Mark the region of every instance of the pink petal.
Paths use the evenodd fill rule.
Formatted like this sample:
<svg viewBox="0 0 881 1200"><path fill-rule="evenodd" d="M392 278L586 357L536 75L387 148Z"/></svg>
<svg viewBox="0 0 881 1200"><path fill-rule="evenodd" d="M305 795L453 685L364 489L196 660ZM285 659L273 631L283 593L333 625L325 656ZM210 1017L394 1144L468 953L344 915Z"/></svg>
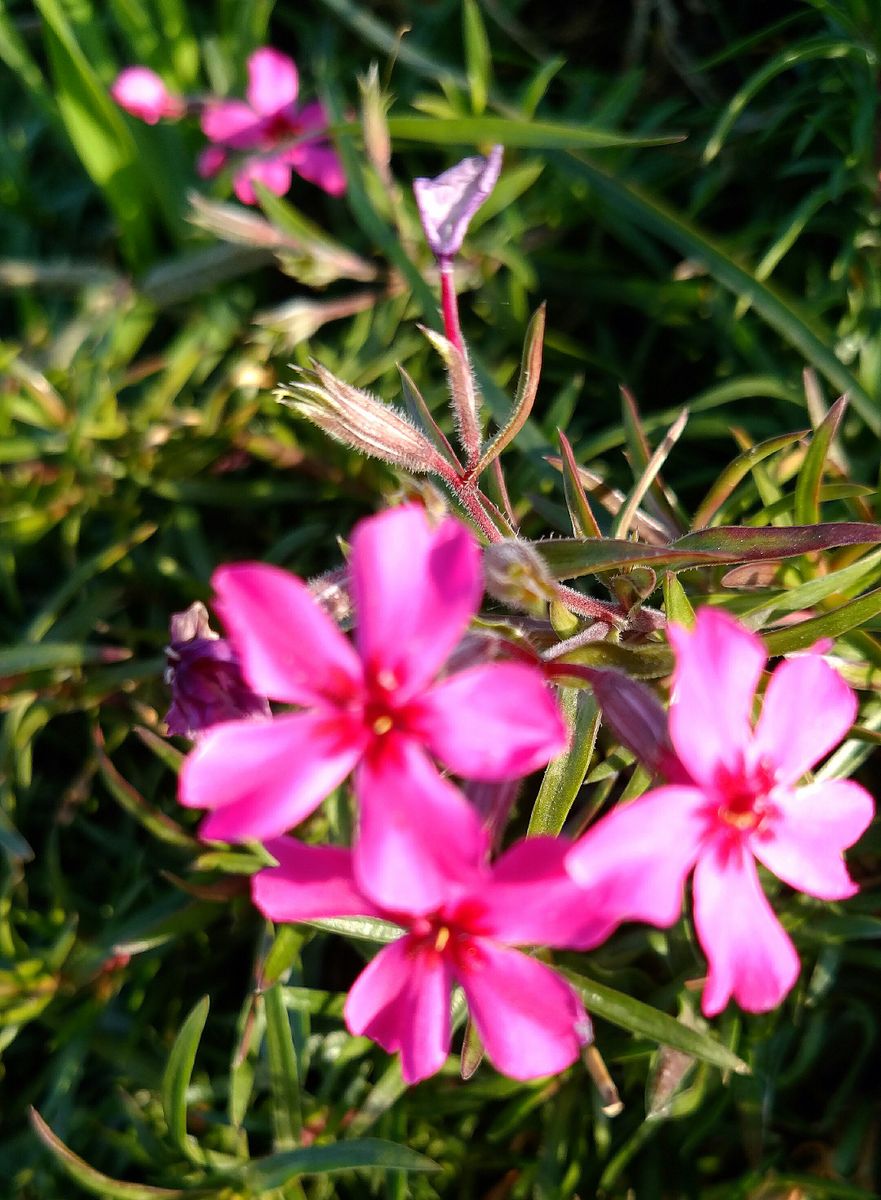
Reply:
<svg viewBox="0 0 881 1200"><path fill-rule="evenodd" d="M400 1050L403 1079L408 1083L415 1083L437 1072L446 1060L450 1042L450 996L452 981L451 970L444 957L432 945L406 936L382 949L356 980L349 993L344 1011L347 1026L351 1033L370 1037L391 1054Z"/></svg>
<svg viewBox="0 0 881 1200"><path fill-rule="evenodd" d="M219 146L209 145L199 155L197 161L197 172L201 178L211 178L221 171L227 162L227 152Z"/></svg>
<svg viewBox="0 0 881 1200"><path fill-rule="evenodd" d="M435 755L456 774L477 779L503 779L526 775L547 763L566 749L568 733L554 694L538 669L519 663L489 663L466 669L434 685L408 708L409 726L426 741Z"/></svg>
<svg viewBox="0 0 881 1200"><path fill-rule="evenodd" d="M211 579L216 593L215 607L224 621L240 660L245 678L255 692L280 701L308 705L324 700L345 705L358 699L363 689L361 667L353 647L323 610L300 579L274 566L242 563L219 568Z"/></svg>
<svg viewBox="0 0 881 1200"><path fill-rule="evenodd" d="M237 198L244 204L255 205L259 202L254 183L261 184L274 194L282 196L290 189L292 169L281 155L267 157L248 159L240 169L233 175L233 189Z"/></svg>
<svg viewBox="0 0 881 1200"><path fill-rule="evenodd" d="M703 1013L712 1017L723 1010L732 995L743 1010L762 1013L778 1006L797 980L800 968L799 958L789 937L777 919L760 886L752 854L738 838L720 840L702 856L696 867L693 887L695 928L709 963L709 973L702 1000Z"/></svg>
<svg viewBox="0 0 881 1200"><path fill-rule="evenodd" d="M279 922L296 922L315 918L343 916L380 916L384 915L358 889L352 873L352 857L350 851L336 847L307 845L292 838L287 837L270 840L265 847L278 861L278 867L261 870L251 880L253 903L266 917Z"/></svg>
<svg viewBox="0 0 881 1200"><path fill-rule="evenodd" d="M281 716L265 722L246 720L220 724L207 732L184 762L180 776L179 801L186 806L213 810L200 827L200 836L206 840L238 841L279 836L302 821L350 772L360 756L363 746L341 720L319 712Z"/></svg>
<svg viewBox="0 0 881 1200"><path fill-rule="evenodd" d="M297 126L305 132L311 131L322 132L326 130L328 125L328 118L324 106L320 101L314 100L304 105L297 110L293 119Z"/></svg>
<svg viewBox="0 0 881 1200"><path fill-rule="evenodd" d="M609 932L609 922L605 914L593 912L589 899L566 871L565 860L572 844L567 839L541 836L525 839L512 846L494 865L491 876L474 895L465 897L450 918L453 924L461 923L495 940L512 945L574 946L597 945Z"/></svg>
<svg viewBox="0 0 881 1200"><path fill-rule="evenodd" d="M455 787L440 777L417 743L408 738L391 735L364 757L355 777L356 791L360 806L359 836L355 846L355 875L362 890L384 908L415 915L428 914L475 883L488 850L487 837L474 810Z"/></svg>
<svg viewBox="0 0 881 1200"><path fill-rule="evenodd" d="M868 792L855 782L839 780L820 783L794 790L778 789L771 798L776 810L775 818L750 838L750 848L760 862L791 887L825 900L843 899L856 893L859 887L851 880L843 858L843 850L856 842L871 822L874 812L874 804Z"/></svg>
<svg viewBox="0 0 881 1200"><path fill-rule="evenodd" d="M464 989L474 1023L489 1058L499 1071L513 1078L524 1080L553 1074L565 1069L578 1058L582 1047L590 1038L590 1024L580 1000L570 986L545 965L517 951L504 949L483 938L473 939L455 949L455 974Z"/></svg>
<svg viewBox="0 0 881 1200"><path fill-rule="evenodd" d="M450 258L458 253L470 221L495 187L502 167L503 147L499 145L493 147L488 156L471 156L461 161L435 178L416 178L412 184L421 222L430 248L437 258Z"/></svg>
<svg viewBox="0 0 881 1200"><path fill-rule="evenodd" d="M753 697L767 656L762 641L725 613L709 608L698 610L694 630L670 624L667 635L677 656L669 714L671 739L686 767L697 782L712 783L719 765L737 773L750 735Z"/></svg>
<svg viewBox="0 0 881 1200"><path fill-rule="evenodd" d="M401 700L415 693L434 677L466 629L479 604L483 589L479 546L468 528L449 517L433 528L423 508L410 503L359 522L352 536L351 576L358 618L357 639L368 674L389 676L389 687Z"/></svg>
<svg viewBox="0 0 881 1200"><path fill-rule="evenodd" d="M835 747L853 724L857 713L856 696L837 671L817 655L806 655L781 662L774 671L767 686L762 711L755 730L754 753L768 760L776 769L777 778L784 783L793 783Z"/></svg>
<svg viewBox="0 0 881 1200"><path fill-rule="evenodd" d="M298 73L294 60L270 47L262 47L251 54L247 62L249 82L246 92L247 101L257 113L267 117L295 102L298 94Z"/></svg>
<svg viewBox="0 0 881 1200"><path fill-rule="evenodd" d="M321 146L310 143L305 143L291 148L287 156L287 160L302 178L317 185L330 195L337 196L344 195L346 188L346 179L342 164L335 150L329 146Z"/></svg>
<svg viewBox="0 0 881 1200"><path fill-rule="evenodd" d="M263 136L263 123L260 117L250 106L239 100L210 102L203 109L200 121L202 132L210 141L221 143L230 148L240 150L254 149L261 141Z"/></svg>
<svg viewBox="0 0 881 1200"><path fill-rule="evenodd" d="M178 119L184 115L186 105L181 98L170 93L160 76L148 68L134 65L120 72L110 89L110 95L118 105L131 114L149 124L156 124L161 118Z"/></svg>
<svg viewBox="0 0 881 1200"><path fill-rule="evenodd" d="M597 922L607 917L609 931L622 921L645 921L662 927L670 925L680 916L684 883L694 865L707 832L706 799L698 789L670 785L651 791L630 803L618 807L588 830L570 851L565 864L569 872L586 893L584 903L594 912Z"/></svg>

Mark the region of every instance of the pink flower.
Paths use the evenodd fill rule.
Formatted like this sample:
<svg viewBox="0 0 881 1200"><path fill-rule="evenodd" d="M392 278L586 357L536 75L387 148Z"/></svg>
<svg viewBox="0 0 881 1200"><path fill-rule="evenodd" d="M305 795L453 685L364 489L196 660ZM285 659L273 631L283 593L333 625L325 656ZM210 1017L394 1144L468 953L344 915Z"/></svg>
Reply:
<svg viewBox="0 0 881 1200"><path fill-rule="evenodd" d="M434 178L417 178L412 182L421 223L431 250L438 260L450 260L458 253L470 222L495 187L502 167L503 147L497 144L486 157L479 155L466 158Z"/></svg>
<svg viewBox="0 0 881 1200"><path fill-rule="evenodd" d="M450 994L454 981L463 987L475 1027L490 1059L500 1071L518 1080L558 1073L577 1059L582 1045L592 1039L591 1024L576 993L552 969L509 946L536 944L562 946L600 942L609 926L604 922L575 924L580 894L562 867L568 844L561 839L537 837L515 844L492 868L484 864L480 839L460 847L473 866L444 877L434 907L427 912L418 893L410 901L408 886L399 879L390 903L376 903L354 877L351 853L344 849L308 846L289 837L271 841L267 847L280 866L260 871L251 881L255 905L270 919L288 922L338 916L375 916L403 925L407 933L381 950L354 983L345 1005L345 1021L352 1034L369 1036L390 1053L400 1050L403 1078L413 1084L441 1069L450 1047Z"/></svg>
<svg viewBox="0 0 881 1200"><path fill-rule="evenodd" d="M170 93L161 78L154 71L142 66L125 68L117 77L110 89L110 94L117 104L132 115L151 125L163 118L175 120L183 116L187 107L181 98Z"/></svg>
<svg viewBox="0 0 881 1200"><path fill-rule="evenodd" d="M213 176L225 165L229 152L258 152L246 158L233 175L234 194L245 204L257 204L254 182L260 182L277 195L283 195L290 189L292 171L333 195L342 195L346 186L342 165L334 149L322 135L328 125L322 105L315 101L298 109L298 71L292 59L269 47L263 47L249 56L247 100L215 101L205 107L201 120L202 130L212 144L200 157L199 170L203 177ZM316 135L304 141L296 141L311 132Z"/></svg>
<svg viewBox="0 0 881 1200"><path fill-rule="evenodd" d="M797 781L838 743L854 721L857 703L849 687L819 655L784 660L771 674L759 720L752 728L753 699L767 657L761 640L719 610L700 609L693 631L673 625L668 633L677 657L669 719L671 740L692 781L656 789L603 818L571 851L566 865L575 879L590 887L592 897L623 920L643 920L667 926L678 918L686 876L694 869L693 894L696 932L710 964L702 1004L706 1016L720 1013L732 996L747 1011L762 1012L777 1006L792 987L801 968L794 946L776 917L759 883L756 860L792 887L824 900L841 900L857 892L842 858L843 851L858 839L873 817L873 803L867 792L855 782L838 780L797 787Z"/></svg>
<svg viewBox="0 0 881 1200"><path fill-rule="evenodd" d="M372 878L376 900L387 902L401 880L426 912L436 907L451 870L468 868L463 847L474 845L478 816L459 792L439 774L426 751L463 777L491 780L522 776L546 763L565 748L567 730L539 668L511 662L478 664L432 683L463 634L483 597L479 547L469 530L450 517L433 529L421 507L410 504L359 522L353 533L350 574L357 619L356 650L319 606L303 582L276 567L247 563L220 568L214 575L217 605L252 691L301 709L266 722L232 721L209 730L185 762L180 779L181 803L213 810L200 829L203 838L229 840L272 838L298 824L355 769L361 821L355 863L359 876Z"/></svg>

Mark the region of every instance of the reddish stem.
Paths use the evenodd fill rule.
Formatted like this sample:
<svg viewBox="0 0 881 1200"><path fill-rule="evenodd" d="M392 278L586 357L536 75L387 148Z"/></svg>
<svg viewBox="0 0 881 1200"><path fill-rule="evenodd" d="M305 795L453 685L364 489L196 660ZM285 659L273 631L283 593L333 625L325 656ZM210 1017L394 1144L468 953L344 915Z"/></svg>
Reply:
<svg viewBox="0 0 881 1200"><path fill-rule="evenodd" d="M465 357L465 349L462 337L458 311L458 302L455 287L453 262L451 258L439 258L441 288L442 310L445 336Z"/></svg>

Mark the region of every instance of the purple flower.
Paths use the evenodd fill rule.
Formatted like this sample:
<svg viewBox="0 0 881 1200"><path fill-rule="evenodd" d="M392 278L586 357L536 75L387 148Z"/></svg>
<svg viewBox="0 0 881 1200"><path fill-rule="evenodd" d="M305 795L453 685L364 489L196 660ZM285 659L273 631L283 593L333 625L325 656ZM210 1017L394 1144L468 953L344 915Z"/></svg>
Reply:
<svg viewBox="0 0 881 1200"><path fill-rule="evenodd" d="M422 225L430 248L438 260L450 259L458 253L471 219L491 193L498 179L502 167L503 146L495 145L488 156L468 157L435 178L418 178L413 181L413 188Z"/></svg>
<svg viewBox="0 0 881 1200"><path fill-rule="evenodd" d="M211 629L206 607L197 600L187 610L172 615L170 624L171 642L166 648L167 666L165 680L172 692L172 703L164 719L170 734L194 738L199 732L224 721L271 716L268 700L252 691L244 681L238 659L230 644Z"/></svg>

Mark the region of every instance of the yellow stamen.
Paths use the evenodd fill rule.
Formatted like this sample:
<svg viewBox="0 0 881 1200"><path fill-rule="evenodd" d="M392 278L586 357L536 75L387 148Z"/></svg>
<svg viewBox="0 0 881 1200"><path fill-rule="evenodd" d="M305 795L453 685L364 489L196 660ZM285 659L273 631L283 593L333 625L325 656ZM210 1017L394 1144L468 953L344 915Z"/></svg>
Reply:
<svg viewBox="0 0 881 1200"><path fill-rule="evenodd" d="M393 722L391 717L387 715L383 715L375 720L373 724L373 730L378 735L383 735L389 732L393 726Z"/></svg>
<svg viewBox="0 0 881 1200"><path fill-rule="evenodd" d="M438 952L442 952L449 941L450 936L450 932L448 928L444 927L438 931L435 944L435 948Z"/></svg>

